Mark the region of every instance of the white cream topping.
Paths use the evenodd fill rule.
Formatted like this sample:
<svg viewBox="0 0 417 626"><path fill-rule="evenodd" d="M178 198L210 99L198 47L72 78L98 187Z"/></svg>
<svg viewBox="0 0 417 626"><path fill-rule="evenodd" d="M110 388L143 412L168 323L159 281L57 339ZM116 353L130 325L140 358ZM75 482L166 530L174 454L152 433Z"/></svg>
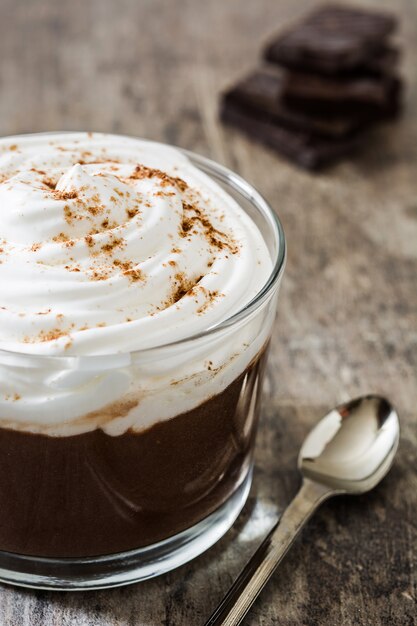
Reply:
<svg viewBox="0 0 417 626"><path fill-rule="evenodd" d="M244 307L263 287L272 269L270 254L257 227L235 200L173 147L114 135L78 133L9 137L0 141L0 349L35 355L108 355L150 348L183 339L217 325ZM100 427L115 435L129 428L140 429L194 407L229 384L257 353L254 349L265 333L252 323L250 331L246 325L237 344L234 330L219 343L193 349L192 356L179 349L172 363L134 363L106 371L60 372L38 361L32 369L0 364L0 423L7 427L54 434L71 434ZM97 416L84 420L85 414L129 396L133 407L123 418L110 416L105 425Z"/></svg>

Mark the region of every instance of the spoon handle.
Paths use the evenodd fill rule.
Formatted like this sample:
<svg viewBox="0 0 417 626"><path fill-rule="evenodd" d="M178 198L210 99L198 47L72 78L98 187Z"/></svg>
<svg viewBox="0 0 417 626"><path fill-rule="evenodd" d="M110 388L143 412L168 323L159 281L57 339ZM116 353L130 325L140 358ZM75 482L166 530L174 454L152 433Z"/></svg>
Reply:
<svg viewBox="0 0 417 626"><path fill-rule="evenodd" d="M272 529L238 577L220 604L204 626L238 626L269 579L291 546L299 532L318 506L334 492L332 489L309 479L305 479L301 488L293 500L284 512L278 522Z"/></svg>

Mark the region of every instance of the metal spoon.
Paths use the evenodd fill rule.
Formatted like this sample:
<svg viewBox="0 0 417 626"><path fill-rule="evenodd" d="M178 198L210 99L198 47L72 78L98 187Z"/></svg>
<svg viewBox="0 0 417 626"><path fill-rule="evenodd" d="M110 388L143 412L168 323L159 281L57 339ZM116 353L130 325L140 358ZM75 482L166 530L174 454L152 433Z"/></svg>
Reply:
<svg viewBox="0 0 417 626"><path fill-rule="evenodd" d="M303 476L303 483L300 490L237 579L219 606L204 626L235 626L239 624L291 546L303 526L320 504L331 496L343 494L359 494L367 492L377 485L388 471L393 461L399 443L399 423L397 413L387 400L379 396L369 395L340 406L328 413L309 434L303 444L298 459L298 466Z"/></svg>

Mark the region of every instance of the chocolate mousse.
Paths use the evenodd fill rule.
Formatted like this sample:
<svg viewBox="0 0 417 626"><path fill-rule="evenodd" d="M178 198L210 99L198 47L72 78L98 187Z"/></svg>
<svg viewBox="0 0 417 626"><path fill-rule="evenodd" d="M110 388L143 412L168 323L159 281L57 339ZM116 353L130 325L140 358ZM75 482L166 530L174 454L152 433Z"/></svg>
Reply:
<svg viewBox="0 0 417 626"><path fill-rule="evenodd" d="M262 374L275 308L274 292L255 309L249 307L272 276L273 262L266 240L248 213L211 177L175 148L132 138L86 133L61 133L0 139L0 282L2 289L0 320L0 551L35 557L78 558L111 555L152 545L180 533L191 529L229 500L250 475Z"/></svg>
<svg viewBox="0 0 417 626"><path fill-rule="evenodd" d="M259 388L267 355L264 350L255 361L223 391L192 410L155 425L141 433L127 432L117 437L109 436L99 429L72 437L53 437L0 429L0 550L21 554L48 557L77 557L101 555L130 550L155 543L190 527L210 514L226 500L246 476L251 461L259 404ZM257 399L254 406L252 398L255 393Z"/></svg>

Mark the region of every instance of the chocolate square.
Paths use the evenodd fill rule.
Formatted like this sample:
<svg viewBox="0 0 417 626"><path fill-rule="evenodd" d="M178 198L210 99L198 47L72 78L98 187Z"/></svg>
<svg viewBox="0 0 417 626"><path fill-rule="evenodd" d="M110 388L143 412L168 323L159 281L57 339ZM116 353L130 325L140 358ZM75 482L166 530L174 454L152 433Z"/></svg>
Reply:
<svg viewBox="0 0 417 626"><path fill-rule="evenodd" d="M236 127L254 139L272 148L301 167L310 170L316 170L336 161L351 152L357 146L359 135L339 139L333 139L322 137L303 131L288 128L270 119L261 119L255 115L253 111L240 104L227 100L223 100L220 114L223 121Z"/></svg>
<svg viewBox="0 0 417 626"><path fill-rule="evenodd" d="M318 113L322 115L344 113L353 117L367 111L381 117L388 116L398 109L401 90L401 80L395 76L378 77L362 75L356 76L326 76L310 73L291 71L287 73L284 89L283 99L287 106L296 107L296 110L307 111L311 114Z"/></svg>
<svg viewBox="0 0 417 626"><path fill-rule="evenodd" d="M260 121L278 123L292 129L329 137L343 137L354 133L372 120L373 116L367 111L347 109L341 112L324 113L319 110L313 111L308 110L308 107L298 108L288 104L283 97L287 90L287 72L265 68L253 72L224 94L223 99L224 103L238 104Z"/></svg>
<svg viewBox="0 0 417 626"><path fill-rule="evenodd" d="M369 57L384 48L388 35L393 32L397 24L396 18L390 13L371 11L338 5L327 5L315 11L293 27L272 40L265 50L265 59L290 67L326 73L337 73L351 70L365 64Z"/></svg>
<svg viewBox="0 0 417 626"><path fill-rule="evenodd" d="M354 69L355 76L376 77L384 77L391 76L396 72L400 56L400 51L397 47L389 46L385 46L366 59L363 64Z"/></svg>

